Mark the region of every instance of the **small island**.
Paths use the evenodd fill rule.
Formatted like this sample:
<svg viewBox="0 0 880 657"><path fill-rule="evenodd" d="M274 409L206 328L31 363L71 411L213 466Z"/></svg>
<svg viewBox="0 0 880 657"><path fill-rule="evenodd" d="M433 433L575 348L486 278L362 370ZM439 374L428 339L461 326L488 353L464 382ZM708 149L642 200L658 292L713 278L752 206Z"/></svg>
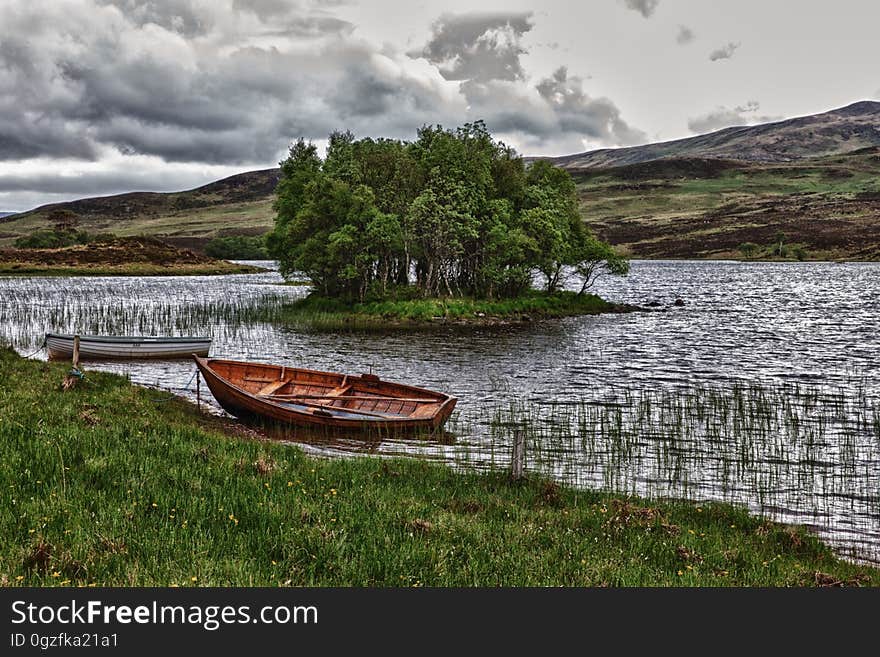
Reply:
<svg viewBox="0 0 880 657"><path fill-rule="evenodd" d="M602 274L625 275L630 268L627 260L593 234L580 215L575 183L566 171L543 160L527 164L513 149L494 139L481 121L450 130L437 126L423 126L414 142L385 139L355 139L351 132L332 133L323 160L314 144L301 139L291 146L287 159L282 162L276 204L275 226L267 241L270 254L277 259L284 277L306 278L314 289L308 297L286 307L283 318L293 322L324 322L336 325L355 324L415 325L446 321L483 324L529 321L533 319L631 310L588 292Z"/></svg>

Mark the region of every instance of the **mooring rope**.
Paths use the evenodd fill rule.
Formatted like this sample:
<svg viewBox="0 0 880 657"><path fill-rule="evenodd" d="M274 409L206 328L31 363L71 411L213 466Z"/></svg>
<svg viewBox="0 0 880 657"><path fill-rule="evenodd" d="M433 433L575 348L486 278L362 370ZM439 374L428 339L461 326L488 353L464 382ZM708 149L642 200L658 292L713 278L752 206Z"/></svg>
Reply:
<svg viewBox="0 0 880 657"><path fill-rule="evenodd" d="M46 345L47 341L47 338L46 340L45 336L43 341L40 345L37 350L32 353L22 357L26 358L30 358L32 357L38 353L43 350Z"/></svg>

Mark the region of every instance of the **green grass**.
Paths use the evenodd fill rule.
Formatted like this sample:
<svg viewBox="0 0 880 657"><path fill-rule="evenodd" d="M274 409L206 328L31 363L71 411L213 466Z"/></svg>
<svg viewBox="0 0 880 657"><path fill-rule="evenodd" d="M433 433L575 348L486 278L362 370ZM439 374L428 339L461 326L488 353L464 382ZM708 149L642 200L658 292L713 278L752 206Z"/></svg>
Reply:
<svg viewBox="0 0 880 657"><path fill-rule="evenodd" d="M527 322L532 320L611 312L624 312L633 308L608 302L596 295L589 294L579 295L567 291L550 294L533 291L513 299L485 300L466 298L437 298L377 301L361 303L349 303L312 294L282 308L279 321L321 328L359 328L399 326L431 326L444 322L483 325L518 322Z"/></svg>
<svg viewBox="0 0 880 657"><path fill-rule="evenodd" d="M119 376L88 371L85 380L65 393L59 387L68 366L23 360L10 350L0 350L4 378L0 393L0 481L5 501L0 507L0 583L7 585L268 585L473 586L480 585L807 586L836 583L879 585L880 570L839 561L816 539L800 529L773 524L726 505L646 500L566 488L536 478L513 484L503 473L463 474L441 465L412 460L310 458L294 447L244 437L223 420L200 415L193 406L168 394L135 387Z"/></svg>

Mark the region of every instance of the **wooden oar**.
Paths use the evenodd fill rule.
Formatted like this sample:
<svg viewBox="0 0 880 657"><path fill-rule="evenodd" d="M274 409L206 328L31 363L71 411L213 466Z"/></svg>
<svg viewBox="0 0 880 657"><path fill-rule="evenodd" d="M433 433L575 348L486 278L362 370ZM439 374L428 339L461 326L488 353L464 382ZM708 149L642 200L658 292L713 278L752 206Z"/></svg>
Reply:
<svg viewBox="0 0 880 657"><path fill-rule="evenodd" d="M265 396L272 398L295 399L321 399L344 400L390 401L396 401L410 403L440 403L441 400L421 398L409 398L391 397L350 395L346 396L326 395L292 394L274 394Z"/></svg>

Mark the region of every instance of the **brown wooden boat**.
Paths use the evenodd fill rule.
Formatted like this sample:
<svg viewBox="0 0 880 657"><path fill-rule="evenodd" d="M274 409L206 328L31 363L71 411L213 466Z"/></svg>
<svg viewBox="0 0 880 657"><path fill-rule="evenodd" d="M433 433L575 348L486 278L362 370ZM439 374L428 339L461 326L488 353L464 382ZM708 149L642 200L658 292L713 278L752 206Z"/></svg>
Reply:
<svg viewBox="0 0 880 657"><path fill-rule="evenodd" d="M240 418L270 419L285 424L347 430L360 430L367 428L408 431L437 429L445 423L454 409L457 399L448 395L411 386L384 381L374 374L349 375L267 364L199 357L194 355L194 359L215 399L229 413Z"/></svg>

